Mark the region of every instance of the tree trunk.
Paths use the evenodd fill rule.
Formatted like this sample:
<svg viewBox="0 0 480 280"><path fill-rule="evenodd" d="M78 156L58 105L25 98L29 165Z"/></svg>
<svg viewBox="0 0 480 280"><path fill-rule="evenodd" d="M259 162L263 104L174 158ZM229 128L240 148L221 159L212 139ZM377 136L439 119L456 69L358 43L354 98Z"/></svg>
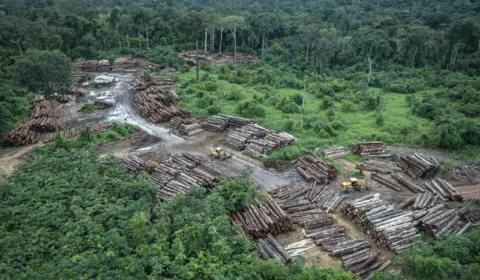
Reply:
<svg viewBox="0 0 480 280"><path fill-rule="evenodd" d="M204 51L206 54L207 50L207 42L208 34L208 30L209 29L205 28L205 35L204 42L205 40L204 45L205 43L204 47Z"/></svg>
<svg viewBox="0 0 480 280"><path fill-rule="evenodd" d="M304 85L304 93L302 99L302 111L301 124L301 128L303 131L304 119L304 109L305 103L306 87L306 82Z"/></svg>
<svg viewBox="0 0 480 280"><path fill-rule="evenodd" d="M128 33L126 34L127 40L127 48L130 49L130 37Z"/></svg>
<svg viewBox="0 0 480 280"><path fill-rule="evenodd" d="M148 26L146 28L147 44L147 50L149 50L149 39Z"/></svg>
<svg viewBox="0 0 480 280"><path fill-rule="evenodd" d="M373 61L370 56L368 56L368 60L369 72L367 81L367 85L368 87L372 76L373 68Z"/></svg>
<svg viewBox="0 0 480 280"><path fill-rule="evenodd" d="M199 66L198 49L198 36L196 36L196 80L198 83L199 79Z"/></svg>
<svg viewBox="0 0 480 280"><path fill-rule="evenodd" d="M411 64L412 69L414 67L414 63L415 59L418 49L419 48L415 47L415 52L414 52Z"/></svg>
<svg viewBox="0 0 480 280"><path fill-rule="evenodd" d="M224 29L222 26L220 30L221 31L220 42L219 49L219 53L222 54L222 50L223 34Z"/></svg>
<svg viewBox="0 0 480 280"><path fill-rule="evenodd" d="M118 38L119 46L120 50L122 47L121 48L121 43L120 34L118 28L118 24L116 20L115 21L116 29L116 33Z"/></svg>
<svg viewBox="0 0 480 280"><path fill-rule="evenodd" d="M306 58L305 62L308 63L309 49L310 44L308 41L307 43Z"/></svg>
<svg viewBox="0 0 480 280"><path fill-rule="evenodd" d="M235 27L234 31L233 36L234 34L234 64L238 63L237 62L237 47L236 40L237 42L236 33L237 29Z"/></svg>
<svg viewBox="0 0 480 280"><path fill-rule="evenodd" d="M455 66L456 60L456 59L460 45L460 42L457 42L454 47L454 49L452 53L451 62L450 72L451 71L453 71Z"/></svg>
<svg viewBox="0 0 480 280"><path fill-rule="evenodd" d="M261 58L263 61L264 57L264 52L265 38L265 32L263 32L262 39L262 54Z"/></svg>

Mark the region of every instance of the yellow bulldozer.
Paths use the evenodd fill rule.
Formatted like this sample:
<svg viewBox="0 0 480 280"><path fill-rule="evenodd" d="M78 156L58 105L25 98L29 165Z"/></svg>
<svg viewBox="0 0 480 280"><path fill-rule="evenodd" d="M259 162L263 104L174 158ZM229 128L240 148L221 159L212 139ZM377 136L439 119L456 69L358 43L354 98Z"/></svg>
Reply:
<svg viewBox="0 0 480 280"><path fill-rule="evenodd" d="M228 159L232 157L232 155L225 152L219 147L216 147L210 151L210 155L214 158L222 161Z"/></svg>
<svg viewBox="0 0 480 280"><path fill-rule="evenodd" d="M359 180L358 178L354 177L353 177L348 180L350 181L344 182L342 184L342 190L348 193L351 193L355 191L359 191L362 192L370 190L371 188L366 179L363 179Z"/></svg>

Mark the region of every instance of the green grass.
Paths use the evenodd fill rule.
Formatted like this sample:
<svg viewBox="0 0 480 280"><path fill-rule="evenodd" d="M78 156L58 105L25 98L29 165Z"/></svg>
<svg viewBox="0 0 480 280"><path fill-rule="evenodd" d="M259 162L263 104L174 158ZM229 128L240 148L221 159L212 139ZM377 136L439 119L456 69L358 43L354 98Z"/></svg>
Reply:
<svg viewBox="0 0 480 280"><path fill-rule="evenodd" d="M236 109L239 102L250 100L263 107L266 114L264 118L257 118L256 121L263 126L280 131L284 130L285 123L290 120L294 122L294 128L289 132L299 138L295 143L286 148L271 155L269 159L292 159L309 152L309 150L317 147L324 148L335 145L344 145L348 147L354 142L370 140L377 140L392 144L398 144L410 146L418 145L421 140L420 135L429 133L434 127L433 122L413 115L405 101L406 95L390 93L382 93L384 107L382 111L385 121L384 126L377 126L376 121L376 112L363 110L357 103L355 110L350 112L342 112L340 102L335 102L334 109L335 117L345 122L348 128L344 131L337 131L337 135L333 137L322 137L312 130L300 129L301 113L286 114L272 105L267 100L259 101L258 98L265 95L253 87L242 85L234 84L224 80L218 80L217 75L209 73L210 79L215 82L218 88L215 92L208 93L214 96L223 113L237 115ZM327 111L320 108L323 101L308 91L305 98L305 116L321 120L327 116ZM206 108L200 108L197 104L199 98L194 94L187 94L183 93L180 105L198 115L208 116ZM195 70L176 76L177 82L182 85L195 88ZM287 88L273 90L278 98L291 96L295 94L303 94L303 90ZM234 90L239 90L242 94L242 99L238 101L227 101L222 99L222 95ZM380 92L380 89L370 88L372 92ZM419 98L425 93L421 92L415 95ZM200 78L208 72L201 71Z"/></svg>

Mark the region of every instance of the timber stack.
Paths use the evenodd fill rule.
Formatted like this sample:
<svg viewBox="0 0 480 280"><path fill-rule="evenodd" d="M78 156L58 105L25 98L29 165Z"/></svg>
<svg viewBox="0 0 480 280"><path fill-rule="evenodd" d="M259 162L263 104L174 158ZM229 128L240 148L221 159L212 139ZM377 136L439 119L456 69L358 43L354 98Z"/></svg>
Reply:
<svg viewBox="0 0 480 280"><path fill-rule="evenodd" d="M31 130L28 124L24 124L13 130L3 137L0 141L0 148L7 147L16 146L20 146L34 144L38 143L40 139L41 134Z"/></svg>
<svg viewBox="0 0 480 280"><path fill-rule="evenodd" d="M110 69L110 62L107 60L102 60L98 61L97 71L101 71L101 72L105 71L109 71Z"/></svg>
<svg viewBox="0 0 480 280"><path fill-rule="evenodd" d="M187 124L182 124L179 129L179 131L182 135L191 136L199 133L203 131L202 127L200 123L196 122L197 123Z"/></svg>
<svg viewBox="0 0 480 280"><path fill-rule="evenodd" d="M111 68L114 71L122 71L131 70L135 68L135 62L132 56L130 56L126 55L128 56L121 56L116 59L115 60Z"/></svg>
<svg viewBox="0 0 480 280"><path fill-rule="evenodd" d="M248 124L229 132L226 140L226 144L236 150L245 150L244 153L254 158L261 158L274 151L284 147L297 139L295 137L285 132L277 133L255 124Z"/></svg>
<svg viewBox="0 0 480 280"><path fill-rule="evenodd" d="M30 105L30 114L28 118L25 123L30 126L30 129L36 132L40 133L55 132L58 125L59 130L63 130L67 124L66 120L62 116L61 110L62 104L55 101L51 102L45 99L44 95L39 95Z"/></svg>
<svg viewBox="0 0 480 280"><path fill-rule="evenodd" d="M121 159L121 163L125 166L126 166L128 172L132 174L137 175L142 171L147 169L147 165L145 161L141 159L134 155L129 155Z"/></svg>
<svg viewBox="0 0 480 280"><path fill-rule="evenodd" d="M267 234L266 238L259 238L256 242L255 248L260 255L264 260L273 259L278 259L285 263L290 263L293 259L271 234Z"/></svg>
<svg viewBox="0 0 480 280"><path fill-rule="evenodd" d="M322 152L324 156L329 158L336 159L342 158L350 152L343 146L335 146L327 149L324 149Z"/></svg>
<svg viewBox="0 0 480 280"><path fill-rule="evenodd" d="M178 56L180 57L184 57L186 61L189 66L196 66L196 60L197 54L195 50L190 51L184 50L180 52ZM198 53L198 59L205 59L205 52L199 50Z"/></svg>
<svg viewBox="0 0 480 280"><path fill-rule="evenodd" d="M473 225L470 221L466 223L462 221L459 213L454 209L447 209L444 204L439 204L434 206L414 213L413 217L416 221L415 222L415 226L424 231L431 237L437 237L443 235L458 235L462 234L468 230Z"/></svg>
<svg viewBox="0 0 480 280"><path fill-rule="evenodd" d="M428 159L424 156L416 152L415 154L404 157L400 157L399 165L407 172L407 174L415 178L419 178L426 179L434 177L438 172L441 168L441 166L435 158L431 157Z"/></svg>
<svg viewBox="0 0 480 280"><path fill-rule="evenodd" d="M463 198L461 194L447 181L440 178L438 178L428 182L424 183L427 189L431 191L431 192L439 197L442 201L446 201L448 200L462 202Z"/></svg>
<svg viewBox="0 0 480 280"><path fill-rule="evenodd" d="M71 89L70 87L69 94L74 96L77 97L84 97L86 95L87 91L79 87L75 86L74 85Z"/></svg>
<svg viewBox="0 0 480 280"><path fill-rule="evenodd" d="M424 192L417 195L408 197L398 205L397 204L397 209L402 209L406 208L410 206L414 209L424 209L428 207L432 207L436 205L438 201L438 196L428 191Z"/></svg>
<svg viewBox="0 0 480 280"><path fill-rule="evenodd" d="M146 81L143 75L134 80L135 81L131 84L138 90L145 90L149 88L149 87L162 88L160 89L167 88L171 88L175 85L175 81L172 77L166 76L151 76L148 81ZM179 99L176 93L175 94L174 99L178 100Z"/></svg>
<svg viewBox="0 0 480 280"><path fill-rule="evenodd" d="M165 105L169 102L167 96L171 93L169 89L165 89L158 87L150 87L146 89L138 92L133 100L140 111L140 112L143 117L148 118L154 123L170 121L169 120L174 117L177 116L184 118L191 117L191 112L181 108L174 104Z"/></svg>
<svg viewBox="0 0 480 280"><path fill-rule="evenodd" d="M309 182L314 182L325 184L332 180L336 179L337 171L334 165L328 161L322 158L316 156L308 155L310 156L305 156L297 160L296 164L296 168L297 172Z"/></svg>
<svg viewBox="0 0 480 280"><path fill-rule="evenodd" d="M413 213L399 209L395 209L393 205L388 204L379 198L379 193L369 195L347 202L342 210L345 216L351 219L357 225L367 230L367 234L378 244L383 247L394 252L399 253L419 243L417 240L420 236L414 224Z"/></svg>
<svg viewBox="0 0 480 280"><path fill-rule="evenodd" d="M380 160L374 159L366 159L364 163L358 164L356 166L357 169L369 171L386 174L394 173L396 171L401 171L402 169L395 163L391 161Z"/></svg>
<svg viewBox="0 0 480 280"><path fill-rule="evenodd" d="M150 182L160 187L156 196L162 199L168 199L173 197L178 194L188 192L191 186L195 185L209 189L213 188L218 181L218 178L224 178L221 172L211 167L197 157L187 153L183 153L180 155L174 155L167 163L161 164L155 168L150 178Z"/></svg>
<svg viewBox="0 0 480 280"><path fill-rule="evenodd" d="M390 157L390 155L386 153L386 148L384 143L382 142L360 142L352 145L352 147L353 153L359 155L367 157Z"/></svg>
<svg viewBox="0 0 480 280"><path fill-rule="evenodd" d="M111 127L111 123L105 122L99 122L91 125L76 127L66 130L60 133L63 137L67 139L71 139L75 138L79 135L81 131L83 131L88 128L90 134L97 134L103 132L107 130ZM48 133L43 139L43 143L48 143L53 141L56 134L57 133Z"/></svg>
<svg viewBox="0 0 480 280"><path fill-rule="evenodd" d="M252 120L239 117L232 116L223 114L221 114L214 116L210 117L205 121L203 125L205 130L208 130L216 132L222 131L226 129L227 128L239 128L246 125L254 123Z"/></svg>
<svg viewBox="0 0 480 280"><path fill-rule="evenodd" d="M230 217L231 221L242 225L242 228L245 234L255 238L261 238L271 234L276 235L282 233L293 231L294 227L292 219L287 215L271 197L267 195L262 203L257 200L256 199L257 205L250 205L245 207L240 211L233 213Z"/></svg>
<svg viewBox="0 0 480 280"><path fill-rule="evenodd" d="M95 100L93 103L93 104L97 110L102 110L111 108L115 106L116 104L115 102L103 100Z"/></svg>

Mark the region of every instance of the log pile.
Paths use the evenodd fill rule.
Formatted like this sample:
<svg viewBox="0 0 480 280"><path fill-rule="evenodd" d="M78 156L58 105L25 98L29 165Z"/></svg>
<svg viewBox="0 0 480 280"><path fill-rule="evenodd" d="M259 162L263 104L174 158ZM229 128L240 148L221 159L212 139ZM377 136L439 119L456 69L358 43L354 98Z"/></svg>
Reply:
<svg viewBox="0 0 480 280"><path fill-rule="evenodd" d="M127 56L121 56L114 60L113 65L112 64L111 69L114 71L123 71L133 69L137 66L136 65L135 61L132 56Z"/></svg>
<svg viewBox="0 0 480 280"><path fill-rule="evenodd" d="M237 62L253 63L261 61L260 60L259 58L255 56L250 54L240 53L237 52ZM234 53L230 52L226 52L222 53L221 57L217 58L216 61L218 63L234 63L235 59Z"/></svg>
<svg viewBox="0 0 480 280"><path fill-rule="evenodd" d="M367 230L367 234L378 244L383 247L394 252L399 253L419 243L417 240L420 236L414 225L413 213L394 208L394 206L388 204L379 198L379 194L371 194L346 203L342 210L345 216L351 219L357 225Z"/></svg>
<svg viewBox="0 0 480 280"><path fill-rule="evenodd" d="M24 124L10 132L6 135L0 140L0 148L3 147L20 146L34 144L38 143L40 139L41 134L31 130L28 124Z"/></svg>
<svg viewBox="0 0 480 280"><path fill-rule="evenodd" d="M167 163L161 164L155 168L150 178L151 182L159 187L157 194L158 198L167 199L173 197L178 194L188 192L192 185L200 186L208 189L213 188L218 181L218 178L223 176L220 172L206 164L198 158L190 154L183 153L180 155L174 155Z"/></svg>
<svg viewBox="0 0 480 280"><path fill-rule="evenodd" d="M452 201L459 201L459 202L463 201L463 198L461 194L447 181L440 178L437 178L437 179L427 182L424 183L427 189L431 191L432 193L436 195L443 201L451 200Z"/></svg>
<svg viewBox="0 0 480 280"><path fill-rule="evenodd" d="M472 185L479 184L480 182L480 166L456 166L453 175L456 181L461 182L468 184L474 184Z"/></svg>
<svg viewBox="0 0 480 280"><path fill-rule="evenodd" d="M441 166L437 160L432 157L428 159L424 156L416 152L415 154L404 157L400 157L399 165L411 176L415 178L431 178L435 176L441 168Z"/></svg>
<svg viewBox="0 0 480 280"><path fill-rule="evenodd" d="M275 258L280 260L284 263L288 263L292 261L292 258L286 251L271 234L267 234L266 238L259 238L256 242L255 248L262 258L262 259L266 260L271 259L275 259Z"/></svg>
<svg viewBox="0 0 480 280"><path fill-rule="evenodd" d="M177 130L180 129L181 125L187 125L197 123L198 121L196 118L192 117L187 118L177 117L173 117L169 122L169 126L173 129Z"/></svg>
<svg viewBox="0 0 480 280"><path fill-rule="evenodd" d="M149 88L149 87L160 88L160 90L164 88L169 88L169 89L175 85L175 81L172 77L166 76L153 76L153 74L147 82L143 77L143 76L138 77L133 83L133 86L138 90L145 90ZM176 99L179 97L177 96L178 97L173 97ZM175 95L176 96L176 92Z"/></svg>
<svg viewBox="0 0 480 280"><path fill-rule="evenodd" d="M434 206L414 213L413 217L416 221L415 220L415 225L420 229L426 232L429 236L433 237L437 237L441 235L459 235L463 233L469 229L472 225L472 223L466 223L461 221L460 214L454 209L447 209L444 204L439 204Z"/></svg>
<svg viewBox="0 0 480 280"><path fill-rule="evenodd" d="M157 87L150 87L142 91L137 92L134 101L140 112L143 117L148 118L155 123L168 121L172 118L177 116L187 118L191 116L191 112L181 108L174 104L169 105L165 105L166 100L166 96L168 89L164 89Z"/></svg>
<svg viewBox="0 0 480 280"><path fill-rule="evenodd" d="M43 95L39 95L30 105L30 114L28 118L25 123L30 127L30 130L41 133L55 132L58 125L59 130L63 130L68 122L63 118L61 110L62 105L55 101L51 102L45 99Z"/></svg>
<svg viewBox="0 0 480 280"><path fill-rule="evenodd" d="M72 95L76 97L84 97L86 95L87 91L79 87L75 86L71 88L70 87L69 94Z"/></svg>
<svg viewBox="0 0 480 280"><path fill-rule="evenodd" d="M254 123L252 120L228 115L221 114L219 115L213 116L208 118L203 124L203 128L206 130L217 132L225 130L227 128L239 128L246 125Z"/></svg>
<svg viewBox="0 0 480 280"><path fill-rule="evenodd" d="M408 197L397 206L397 209L402 209L406 208L410 206L415 209L423 209L428 207L432 207L436 205L438 201L438 196L428 191L424 192L417 195Z"/></svg>
<svg viewBox="0 0 480 280"><path fill-rule="evenodd" d="M356 154L368 157L390 157L390 155L386 153L386 148L383 142L359 142L352 145L353 153Z"/></svg>
<svg viewBox="0 0 480 280"><path fill-rule="evenodd" d="M83 65L82 68L83 71L89 72L93 72L97 71L98 65L98 60L86 60Z"/></svg>
<svg viewBox="0 0 480 280"><path fill-rule="evenodd" d="M324 156L330 158L335 159L342 158L350 152L343 146L335 146L327 149L324 149L322 152Z"/></svg>
<svg viewBox="0 0 480 280"><path fill-rule="evenodd" d="M129 173L137 175L138 174L142 171L147 169L147 165L145 161L141 159L134 155L129 155L121 159L121 163L126 166Z"/></svg>
<svg viewBox="0 0 480 280"><path fill-rule="evenodd" d="M111 123L105 122L99 122L91 125L76 127L60 132L63 137L69 139L77 138L81 131L83 131L88 128L90 132L90 134L97 134L103 132L107 130L111 127ZM43 143L49 143L53 141L56 134L57 133L50 133L45 135L43 139Z"/></svg>
<svg viewBox="0 0 480 280"><path fill-rule="evenodd" d="M395 163L391 161L380 160L372 159L366 159L364 163L358 164L356 166L357 170L358 169L375 172L386 174L388 174L392 173L396 171L401 171L402 169Z"/></svg>
<svg viewBox="0 0 480 280"><path fill-rule="evenodd" d="M248 124L234 130L230 131L228 135L227 134L226 144L236 150L245 150L244 154L254 158L261 158L274 151L284 147L297 139L295 137L285 132L277 133L255 124Z"/></svg>
<svg viewBox="0 0 480 280"><path fill-rule="evenodd" d="M97 71L109 71L110 69L110 64L108 60L101 60L98 62Z"/></svg>
<svg viewBox="0 0 480 280"><path fill-rule="evenodd" d="M186 61L189 66L196 66L196 57L197 55L195 50L187 51L188 50L184 50L180 52L178 56L180 57L184 57ZM199 50L198 53L198 59L205 59L205 52Z"/></svg>
<svg viewBox="0 0 480 280"><path fill-rule="evenodd" d="M334 165L328 161L322 158L315 156L310 156L301 157L296 163L296 168L297 172L309 182L327 183L331 180L336 179L337 171Z"/></svg>
<svg viewBox="0 0 480 280"><path fill-rule="evenodd" d="M271 234L275 235L286 232L293 231L294 227L292 219L283 211L271 197L267 195L262 203L257 202L258 204L245 207L240 211L232 214L230 218L233 223L237 223L242 225L242 228L245 234L255 238L261 238Z"/></svg>

